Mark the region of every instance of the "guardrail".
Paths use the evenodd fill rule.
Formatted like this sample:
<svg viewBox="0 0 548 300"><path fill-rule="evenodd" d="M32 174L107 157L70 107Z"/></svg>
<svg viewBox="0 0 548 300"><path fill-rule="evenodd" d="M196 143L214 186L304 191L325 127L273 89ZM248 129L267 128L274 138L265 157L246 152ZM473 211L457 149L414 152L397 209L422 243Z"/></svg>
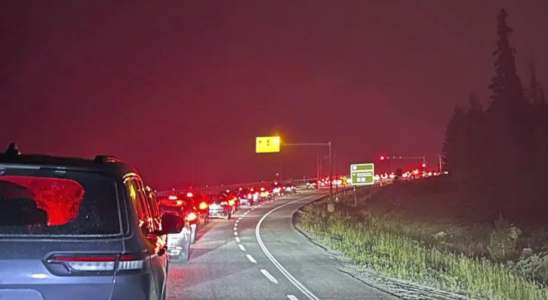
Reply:
<svg viewBox="0 0 548 300"><path fill-rule="evenodd" d="M289 180L277 181L267 181L247 183L233 184L221 185L215 186L211 186L197 187L179 190L173 189L174 190L157 191L155 192L158 197L165 197L171 195L182 195L190 190L200 193L217 193L226 190L232 190L242 188L259 188L262 186L269 186L275 182L286 183L302 183L310 181L316 180L316 178L306 178L302 179Z"/></svg>

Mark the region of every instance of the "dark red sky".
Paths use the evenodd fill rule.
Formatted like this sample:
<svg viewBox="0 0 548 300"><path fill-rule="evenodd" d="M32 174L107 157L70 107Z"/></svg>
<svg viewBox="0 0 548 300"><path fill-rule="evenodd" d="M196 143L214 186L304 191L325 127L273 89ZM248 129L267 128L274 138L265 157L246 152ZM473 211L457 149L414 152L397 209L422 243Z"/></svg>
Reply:
<svg viewBox="0 0 548 300"><path fill-rule="evenodd" d="M190 177L191 145L194 144L195 178L198 183L239 182L270 178L279 169L280 161L277 155L254 155L254 136L278 132L286 142L322 142L331 140L345 170L350 162L371 162L380 152L398 155L427 155L433 165L440 150L446 122L455 104L465 102L469 92L476 91L485 102L489 95L487 87L494 72L491 54L495 48L496 14L503 5L510 13L510 26L516 31L511 40L518 53L518 65L526 82L527 57L532 50L537 59L539 75L547 86L548 66L548 1L498 1L325 1L126 1L20 1L2 2L0 9L1 42L0 53L0 99L1 103L0 142L17 141L22 152L93 157L97 153L110 153L136 165L152 185L159 188L185 185ZM283 153L282 164L292 177L315 174L316 153L327 153L322 148L294 149Z"/></svg>

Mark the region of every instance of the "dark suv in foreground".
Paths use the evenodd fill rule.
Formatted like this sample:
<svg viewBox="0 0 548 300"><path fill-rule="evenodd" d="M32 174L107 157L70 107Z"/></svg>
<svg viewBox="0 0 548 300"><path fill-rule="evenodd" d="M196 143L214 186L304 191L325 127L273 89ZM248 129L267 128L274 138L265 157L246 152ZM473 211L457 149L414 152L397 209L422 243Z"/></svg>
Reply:
<svg viewBox="0 0 548 300"><path fill-rule="evenodd" d="M55 157L40 155L20 155L13 145L0 156L0 300L22 299L27 300L80 300L165 299L168 265L168 258L165 254L166 234L176 231L180 225L174 218L162 218L154 198L147 196L145 186L138 172L133 168L111 157L99 156L93 160Z"/></svg>

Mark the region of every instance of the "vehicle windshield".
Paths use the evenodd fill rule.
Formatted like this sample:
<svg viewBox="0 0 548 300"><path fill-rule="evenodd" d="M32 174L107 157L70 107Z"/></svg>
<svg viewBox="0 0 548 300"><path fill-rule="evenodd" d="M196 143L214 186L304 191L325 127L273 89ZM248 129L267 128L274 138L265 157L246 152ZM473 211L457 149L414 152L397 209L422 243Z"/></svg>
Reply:
<svg viewBox="0 0 548 300"><path fill-rule="evenodd" d="M99 175L76 172L59 172L39 170L11 169L0 169L0 235L44 235L51 236L62 235L109 235L121 233L119 218L116 187L115 182Z"/></svg>

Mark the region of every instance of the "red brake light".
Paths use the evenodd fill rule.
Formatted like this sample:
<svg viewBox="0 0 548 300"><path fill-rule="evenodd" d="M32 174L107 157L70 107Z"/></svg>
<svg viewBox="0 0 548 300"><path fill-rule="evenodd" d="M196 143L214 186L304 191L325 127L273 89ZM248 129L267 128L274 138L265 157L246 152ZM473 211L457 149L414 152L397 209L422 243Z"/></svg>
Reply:
<svg viewBox="0 0 548 300"><path fill-rule="evenodd" d="M172 195L167 198L170 200L176 200L177 198L177 196Z"/></svg>
<svg viewBox="0 0 548 300"><path fill-rule="evenodd" d="M178 200L177 202L176 200L176 205L178 206L182 206L183 205L183 201L182 200Z"/></svg>
<svg viewBox="0 0 548 300"><path fill-rule="evenodd" d="M248 199L251 199L252 198L252 194L248 194Z"/></svg>
<svg viewBox="0 0 548 300"><path fill-rule="evenodd" d="M197 219L197 217L196 213L192 212L190 212L187 216L187 220L189 221L193 221Z"/></svg>
<svg viewBox="0 0 548 300"><path fill-rule="evenodd" d="M265 191L265 188L263 187L261 187L261 191Z"/></svg>
<svg viewBox="0 0 548 300"><path fill-rule="evenodd" d="M193 197L193 193L189 192L185 195L190 198Z"/></svg>
<svg viewBox="0 0 548 300"><path fill-rule="evenodd" d="M229 200L228 204L231 206L233 206L235 203L235 201L233 200Z"/></svg>
<svg viewBox="0 0 548 300"><path fill-rule="evenodd" d="M199 205L199 209L202 210L207 209L208 205L206 202L201 202Z"/></svg>

